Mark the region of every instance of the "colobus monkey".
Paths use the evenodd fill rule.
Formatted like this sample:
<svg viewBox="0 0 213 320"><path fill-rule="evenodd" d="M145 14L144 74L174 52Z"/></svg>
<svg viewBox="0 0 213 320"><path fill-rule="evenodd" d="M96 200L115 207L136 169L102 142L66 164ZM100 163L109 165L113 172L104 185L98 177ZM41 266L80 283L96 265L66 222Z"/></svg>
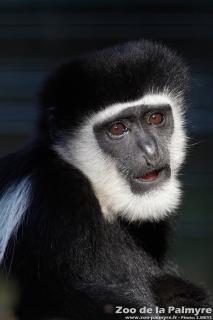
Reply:
<svg viewBox="0 0 213 320"><path fill-rule="evenodd" d="M162 306L209 307L209 299L204 290L181 278L169 268L166 257L170 220L180 201L181 190L177 175L184 158L186 141L184 129L184 97L187 84L187 71L180 58L162 45L146 41L136 41L82 56L59 68L46 82L40 96L40 112L37 135L33 143L18 152L1 159L0 164L0 257L3 270L19 283L20 291L20 302L17 308L19 319L78 319L82 320L125 319L123 314L116 314L116 305L136 308Z"/></svg>

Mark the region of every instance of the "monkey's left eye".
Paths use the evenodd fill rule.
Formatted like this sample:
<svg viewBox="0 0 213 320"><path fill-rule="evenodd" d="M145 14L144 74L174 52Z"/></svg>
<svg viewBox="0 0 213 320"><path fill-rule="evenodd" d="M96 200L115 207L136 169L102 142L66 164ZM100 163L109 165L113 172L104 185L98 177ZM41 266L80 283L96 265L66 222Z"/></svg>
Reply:
<svg viewBox="0 0 213 320"><path fill-rule="evenodd" d="M115 122L117 123L113 123L109 129L109 132L111 136L115 136L117 137L121 136L128 131L128 128L121 122Z"/></svg>
<svg viewBox="0 0 213 320"><path fill-rule="evenodd" d="M150 115L147 120L148 124L153 125L158 125L162 123L164 119L164 115L161 113L154 113Z"/></svg>

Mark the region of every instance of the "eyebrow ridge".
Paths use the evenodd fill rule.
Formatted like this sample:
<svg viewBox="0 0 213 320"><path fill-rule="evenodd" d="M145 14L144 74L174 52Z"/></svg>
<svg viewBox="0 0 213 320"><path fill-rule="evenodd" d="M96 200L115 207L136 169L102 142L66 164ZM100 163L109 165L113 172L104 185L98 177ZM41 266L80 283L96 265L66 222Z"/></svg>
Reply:
<svg viewBox="0 0 213 320"><path fill-rule="evenodd" d="M101 122L102 125L104 125L117 120L126 119L135 118L143 112L143 113L145 112L157 110L163 110L161 109L167 110L171 110L171 108L170 104L158 104L160 105L152 104L146 104L148 105L144 105L132 107L128 107L113 116L108 118Z"/></svg>

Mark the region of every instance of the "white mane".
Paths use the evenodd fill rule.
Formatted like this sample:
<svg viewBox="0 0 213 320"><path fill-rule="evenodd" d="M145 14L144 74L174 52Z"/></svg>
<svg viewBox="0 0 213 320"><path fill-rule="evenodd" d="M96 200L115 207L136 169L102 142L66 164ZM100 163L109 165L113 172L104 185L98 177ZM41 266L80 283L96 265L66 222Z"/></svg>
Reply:
<svg viewBox="0 0 213 320"><path fill-rule="evenodd" d="M30 191L30 178L26 177L16 184L11 185L0 197L0 262L3 259L8 242L17 229L21 222L27 210L29 201Z"/></svg>

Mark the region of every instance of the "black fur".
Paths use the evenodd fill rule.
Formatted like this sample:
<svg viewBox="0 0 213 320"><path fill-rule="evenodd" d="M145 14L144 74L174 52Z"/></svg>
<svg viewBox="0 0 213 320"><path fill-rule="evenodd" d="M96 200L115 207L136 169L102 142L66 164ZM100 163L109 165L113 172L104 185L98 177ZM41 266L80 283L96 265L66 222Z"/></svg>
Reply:
<svg viewBox="0 0 213 320"><path fill-rule="evenodd" d="M56 129L65 129L77 125L82 122L82 118L91 111L95 111L101 108L112 104L116 102L124 102L138 99L151 90L160 91L166 87L178 94L184 92L187 85L187 76L186 69L179 57L162 45L145 41L137 41L123 44L118 46L93 53L87 56L82 56L61 67L47 80L40 97L41 112L43 116L41 118L40 123L47 133L47 127L51 126L50 130Z"/></svg>
<svg viewBox="0 0 213 320"><path fill-rule="evenodd" d="M3 269L19 282L20 290L20 302L16 311L20 319L47 319L51 318L81 320L119 319L113 313L113 308L117 305L134 307L153 306L209 306L208 297L203 290L180 278L168 269L166 259L167 243L170 219L161 222L131 223L119 219L111 223L105 222L98 202L87 179L75 168L61 160L52 148L52 143L57 137L58 130L75 128L85 115L91 110L95 111L102 106L108 105L114 102L132 100L140 97L151 88L162 88L166 86L178 92L184 92L187 77L183 65L178 57L160 45L142 41L127 44L82 57L61 68L47 81L41 96L41 116L39 120L40 129L34 143L23 150L0 160L0 194L4 194L8 187L29 175L32 190L26 215L16 233L11 237L2 263Z"/></svg>

